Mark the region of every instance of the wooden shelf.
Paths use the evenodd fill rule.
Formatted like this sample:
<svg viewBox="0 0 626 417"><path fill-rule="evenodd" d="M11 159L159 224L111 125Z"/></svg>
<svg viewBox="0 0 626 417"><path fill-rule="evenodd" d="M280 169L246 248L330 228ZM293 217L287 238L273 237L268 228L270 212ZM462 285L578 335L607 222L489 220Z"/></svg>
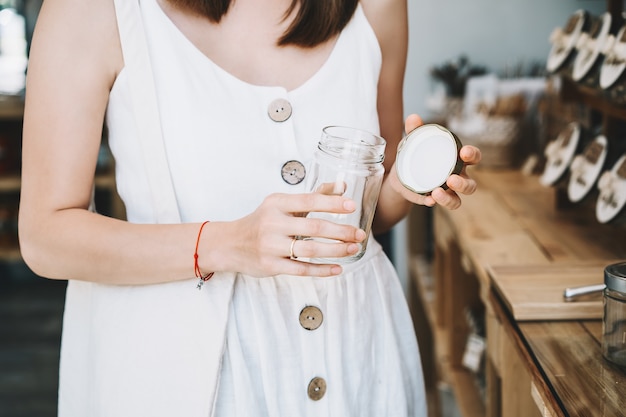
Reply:
<svg viewBox="0 0 626 417"><path fill-rule="evenodd" d="M610 101L600 90L574 82L572 79L566 76L562 76L562 100L581 102L587 106L609 117L621 120L626 120L626 105L621 105Z"/></svg>
<svg viewBox="0 0 626 417"><path fill-rule="evenodd" d="M12 174L0 175L0 192L6 192L19 191L21 186L21 180L19 174L15 173L10 173ZM111 188L115 187L115 178L113 172L102 172L104 173L97 174L95 178L95 183L96 187L103 188Z"/></svg>
<svg viewBox="0 0 626 417"><path fill-rule="evenodd" d="M454 368L451 373L452 379L452 387L459 409L464 417L484 417L486 414L486 410L482 396L477 386L474 374L467 370L459 368Z"/></svg>
<svg viewBox="0 0 626 417"><path fill-rule="evenodd" d="M110 210L113 217L120 218L125 218L125 213L123 204L115 192L115 177L112 171L99 173L95 176L95 183L96 189L107 190L113 193ZM15 193L19 193L21 185L21 180L19 174L15 173L0 175L0 194ZM13 262L22 260L19 248L16 242L14 247L10 246L0 246L0 262ZM0 198L7 198L1 196Z"/></svg>
<svg viewBox="0 0 626 417"><path fill-rule="evenodd" d="M19 191L21 184L20 176L17 174L11 173L13 174L0 175L0 192L4 192Z"/></svg>
<svg viewBox="0 0 626 417"><path fill-rule="evenodd" d="M19 96L12 96L0 95L0 120L18 120L22 119L24 110L24 101L23 97Z"/></svg>
<svg viewBox="0 0 626 417"><path fill-rule="evenodd" d="M421 255L414 255L410 257L409 266L409 275L413 281L418 290L418 295L423 306L424 306L428 322L432 328L436 328L435 291L435 283L431 263Z"/></svg>
<svg viewBox="0 0 626 417"><path fill-rule="evenodd" d="M429 332L417 331L421 347L434 346L433 350L423 349L422 354L428 387L427 392L433 392L432 384L443 383L451 387L463 417L485 417L484 393L480 390L477 381L478 375L465 367L462 361L466 343L470 330L465 316L466 308L475 307L480 304L477 278L470 275L466 266L454 262L457 252L452 249L439 256L432 264L425 256L418 254L411 255L409 266L412 296L417 298L420 308L414 308L414 319L420 327L420 319L416 314L424 315ZM435 407L431 407L430 416L438 416L440 411ZM447 232L443 231L437 237L446 241ZM429 403L435 403L440 400L429 398Z"/></svg>
<svg viewBox="0 0 626 417"><path fill-rule="evenodd" d="M10 262L16 262L21 260L22 259L19 247L10 247L8 248L0 248L0 259L1 261Z"/></svg>

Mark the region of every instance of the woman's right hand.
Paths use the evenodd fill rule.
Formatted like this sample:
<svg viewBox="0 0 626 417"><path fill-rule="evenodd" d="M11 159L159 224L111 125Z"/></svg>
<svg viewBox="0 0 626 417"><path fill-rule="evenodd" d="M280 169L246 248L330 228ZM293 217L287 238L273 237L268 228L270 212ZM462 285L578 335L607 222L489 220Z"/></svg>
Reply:
<svg viewBox="0 0 626 417"><path fill-rule="evenodd" d="M342 268L337 264L316 264L303 261L299 258L326 257L339 258L355 254L360 249L358 244L366 238L365 232L352 226L343 225L324 220L304 217L307 212L325 212L341 214L352 213L355 209L355 202L344 197L317 193L307 194L273 194L266 197L262 204L251 214L235 222L211 223L204 233L211 233L211 238L203 237L200 248L204 253L199 256L201 271L237 271L251 276L262 277L284 274L299 276L312 276L325 277L341 274ZM293 246L294 259L291 258L293 239L298 236L317 237L335 240L339 242L321 242L313 240L296 240Z"/></svg>

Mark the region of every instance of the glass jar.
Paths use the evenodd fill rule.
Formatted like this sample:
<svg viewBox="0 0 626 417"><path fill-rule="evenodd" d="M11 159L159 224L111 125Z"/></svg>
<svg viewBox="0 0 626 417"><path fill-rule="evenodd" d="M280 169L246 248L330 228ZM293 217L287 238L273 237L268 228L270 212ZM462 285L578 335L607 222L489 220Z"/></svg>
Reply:
<svg viewBox="0 0 626 417"><path fill-rule="evenodd" d="M604 295L604 306L603 325L602 348L603 356L609 361L623 368L626 368L626 262L613 264L606 267L604 273L605 286Z"/></svg>
<svg viewBox="0 0 626 417"><path fill-rule="evenodd" d="M341 258L310 258L309 262L320 263L349 263L360 259L365 253L373 219L376 208L384 172L383 162L386 143L383 138L375 134L363 130L342 126L328 126L323 129L314 158L313 163L307 175L307 191L332 195L340 195L350 198L355 202L356 207L355 212L344 214L321 212L310 212L307 217L318 218L337 223L352 225L365 231L367 236L361 244L360 250L354 255ZM318 240L330 241L326 239L311 237Z"/></svg>

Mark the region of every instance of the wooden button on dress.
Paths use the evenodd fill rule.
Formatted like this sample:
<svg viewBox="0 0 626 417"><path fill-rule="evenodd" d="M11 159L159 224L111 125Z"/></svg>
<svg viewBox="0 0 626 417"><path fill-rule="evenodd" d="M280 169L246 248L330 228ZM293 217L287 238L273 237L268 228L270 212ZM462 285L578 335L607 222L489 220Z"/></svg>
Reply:
<svg viewBox="0 0 626 417"><path fill-rule="evenodd" d="M281 176L285 182L291 185L295 185L301 183L305 177L306 171L304 165L300 162L295 160L291 160L282 165L281 172Z"/></svg>
<svg viewBox="0 0 626 417"><path fill-rule="evenodd" d="M276 122L283 122L289 119L292 113L292 109L291 104L286 100L281 98L272 101L268 107L268 114L271 119Z"/></svg>
<svg viewBox="0 0 626 417"><path fill-rule="evenodd" d="M321 311L318 307L312 306L307 306L300 312L299 319L301 325L304 329L309 330L315 330L320 327L323 321L323 315Z"/></svg>
<svg viewBox="0 0 626 417"><path fill-rule="evenodd" d="M326 382L323 378L319 377L314 377L310 382L307 389L308 395L311 400L316 401L320 400L325 394L327 386L326 387Z"/></svg>

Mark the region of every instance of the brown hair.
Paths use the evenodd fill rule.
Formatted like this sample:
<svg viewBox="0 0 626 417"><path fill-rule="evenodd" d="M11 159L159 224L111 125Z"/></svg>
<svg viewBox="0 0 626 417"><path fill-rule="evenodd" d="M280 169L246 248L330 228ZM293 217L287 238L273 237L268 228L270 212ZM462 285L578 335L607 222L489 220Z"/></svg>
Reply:
<svg viewBox="0 0 626 417"><path fill-rule="evenodd" d="M347 24L351 18L358 4L358 0L292 0L290 7L285 11L285 17L291 14L295 9L299 7L297 14L290 26L277 43L282 46L290 44L305 47L312 47L324 42L340 32ZM190 10L208 18L217 24L228 11L232 1L237 0L168 0L173 4Z"/></svg>

